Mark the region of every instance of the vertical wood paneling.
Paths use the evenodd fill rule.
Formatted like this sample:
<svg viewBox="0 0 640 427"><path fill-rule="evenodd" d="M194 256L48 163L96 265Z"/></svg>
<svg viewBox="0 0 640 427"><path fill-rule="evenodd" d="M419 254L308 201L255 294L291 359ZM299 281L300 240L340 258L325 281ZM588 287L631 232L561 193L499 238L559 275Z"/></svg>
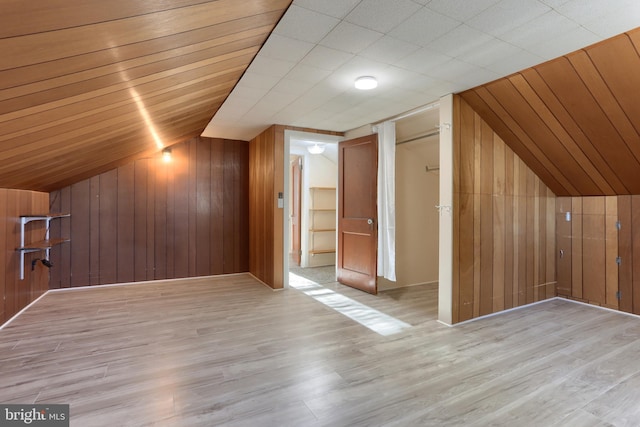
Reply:
<svg viewBox="0 0 640 427"><path fill-rule="evenodd" d="M59 252L60 263L71 266L72 271L59 270L60 276L56 283L70 283L75 286L221 274L226 263L225 274L248 271L248 175L248 159L249 143L241 141L224 141L205 138L197 138L172 147L173 161L169 164L162 163L159 157L143 159L65 188L51 195L68 194L59 204L63 206L69 201L71 241L69 253ZM214 247L218 252L217 267L213 268L212 257ZM222 234L226 216L231 232ZM211 232L214 228L222 231L213 240ZM220 204L219 209L212 209L211 199ZM65 230L61 227L54 230L59 235Z"/></svg>
<svg viewBox="0 0 640 427"><path fill-rule="evenodd" d="M460 98L460 113L453 116L457 119L454 129L454 171L458 176L454 178L454 269L453 296L454 322L497 312L509 308L555 296L555 196L476 113Z"/></svg>
<svg viewBox="0 0 640 427"><path fill-rule="evenodd" d="M102 231L100 225L100 176L95 176L89 179L90 193L90 207L91 213L88 219L89 229L93 229L94 233L89 233L89 285L100 284L100 232ZM106 230L110 233L114 230Z"/></svg>
<svg viewBox="0 0 640 427"><path fill-rule="evenodd" d="M210 257L210 267L213 274L222 274L231 270L227 270L227 264L232 263L234 248L233 232L234 212L234 192L225 193L220 190L225 186L235 189L233 169L237 161L226 164L216 164L211 171L211 213L213 217L221 219L211 224L211 239L212 243ZM221 141L211 146L211 158L226 156L235 160L235 153L231 146L233 142L227 143Z"/></svg>
<svg viewBox="0 0 640 427"><path fill-rule="evenodd" d="M632 250L633 246L635 229L632 222L632 211L631 196L617 196L618 210L618 217L620 222L621 228L618 234L618 253L622 260L621 264L618 271L619 275L618 283L620 295L619 309L626 312L633 312L633 254Z"/></svg>
<svg viewBox="0 0 640 427"><path fill-rule="evenodd" d="M604 197L605 201L605 261L605 306L614 309L619 309L619 303L617 297L617 293L619 289L618 280L618 266L616 260L618 253L618 231L616 227L616 222L618 221L617 200L615 196Z"/></svg>
<svg viewBox="0 0 640 427"><path fill-rule="evenodd" d="M154 209L154 248L155 246L154 255L154 280L161 280L167 278L167 259L166 257L167 249L167 186L168 188L167 176L169 165L163 161L156 163Z"/></svg>
<svg viewBox="0 0 640 427"><path fill-rule="evenodd" d="M135 231L135 216L134 212L135 202L135 164L131 163L118 169L117 174L117 264L117 282L133 282L134 280L135 241L134 243Z"/></svg>
<svg viewBox="0 0 640 427"><path fill-rule="evenodd" d="M582 251L583 259L583 298L589 301L604 303L605 299L605 287L606 283L605 266L605 202L604 197L585 197L583 200L583 243Z"/></svg>
<svg viewBox="0 0 640 427"><path fill-rule="evenodd" d="M0 250L4 255L0 261L0 324L5 322L6 319L5 312L7 285L9 278L7 268L8 267L6 257L10 253L8 249L8 227L9 221L7 207L8 209L8 190L0 188Z"/></svg>
<svg viewBox="0 0 640 427"><path fill-rule="evenodd" d="M190 216L189 201L190 194L189 179L189 171L187 166L189 163L189 151L190 143L176 145L171 152L174 154L174 162L180 162L179 166L174 169L173 181L174 193L174 245L173 249L174 269L174 277L180 278L189 276L189 262L190 248L189 250L190 235L189 231L190 225L189 214Z"/></svg>
<svg viewBox="0 0 640 427"><path fill-rule="evenodd" d="M464 282L461 286L460 279L460 245L452 247L452 322L456 323L460 321L460 313L461 315L460 303L462 299L460 294L465 287ZM452 179L454 188L460 188L460 167L461 163L460 158L461 134L463 130L461 127L455 127L452 133L453 142L452 153L453 160L452 165L453 175ZM461 103L459 98L453 96L452 111L452 116L454 123L461 122ZM461 192L454 192L452 196L452 202L453 206L460 206ZM460 222L460 209L454 209L452 213L452 220L454 224ZM460 241L459 227L453 227L453 237L454 241ZM474 312L477 308L474 303Z"/></svg>
<svg viewBox="0 0 640 427"><path fill-rule="evenodd" d="M118 170L112 170L99 176L99 213L98 226L99 234L98 239L99 255L99 270L98 274L91 272L92 278L96 279L98 283L116 283L117 273L117 227L118 209L117 205L118 197ZM92 223L92 229L95 229Z"/></svg>
<svg viewBox="0 0 640 427"><path fill-rule="evenodd" d="M572 243L571 276L572 279L571 294L574 298L583 299L583 223L582 219L583 209L583 198L573 197L572 200L572 216L571 227Z"/></svg>
<svg viewBox="0 0 640 427"><path fill-rule="evenodd" d="M636 314L640 314L640 195L633 195L631 197L632 245L632 255L631 259L632 265L632 306L633 308L632 312Z"/></svg>
<svg viewBox="0 0 640 427"><path fill-rule="evenodd" d="M70 285L73 287L90 285L89 275L91 232L91 190L90 180L85 180L71 186L71 213L84 213L77 216L73 216L71 223L71 232L70 236L71 256L70 263L71 267L70 278Z"/></svg>
<svg viewBox="0 0 640 427"><path fill-rule="evenodd" d="M0 322L0 326L41 295L47 290L49 281L49 270L40 263L35 264L35 269L31 271L31 261L37 258L44 259L44 253L36 252L25 255L25 263L24 280L20 280L19 267L20 254L16 249L20 244L20 229L19 216L24 215L42 215L47 213L49 208L49 194L24 190L6 189L0 189ZM44 221L34 221L26 225L25 243L44 239L46 228Z"/></svg>
<svg viewBox="0 0 640 427"><path fill-rule="evenodd" d="M567 222L567 212L572 216L571 198L567 197L558 197L556 207L556 238L557 246L556 257L557 271L557 294L570 297L572 288L571 273L572 247L571 217Z"/></svg>
<svg viewBox="0 0 640 427"><path fill-rule="evenodd" d="M250 193L249 205L250 217L250 272L260 280L274 288L281 288L283 283L277 279L283 275L281 271L276 274L274 265L282 266L282 263L276 264L279 256L281 259L283 248L279 245L281 238L277 241L276 236L282 234L282 224L276 220L277 201L276 197L278 191L284 191L282 183L276 181L280 178L276 173L279 168L284 170L284 154L280 159L276 153L282 153L283 148L277 150L278 146L284 146L284 138L277 138L276 126L272 126L250 142L250 151L249 156L250 166L249 181Z"/></svg>
<svg viewBox="0 0 640 427"><path fill-rule="evenodd" d="M546 253L547 256L546 261L546 298L551 298L557 296L557 267L555 255L557 251L556 247L555 230L555 216L557 199L548 187L546 190L547 210L546 224L550 224L546 227L547 234L546 239L547 244Z"/></svg>
<svg viewBox="0 0 640 427"><path fill-rule="evenodd" d="M155 265L156 259L155 252L156 248L155 241L155 211L156 205L155 201L156 193L156 187L155 183L156 179L156 170L158 167L159 159L149 159L147 171L147 178L146 217L146 244L145 242L146 250L146 265L145 269L146 273L146 280L155 280Z"/></svg>
<svg viewBox="0 0 640 427"><path fill-rule="evenodd" d="M197 247L196 264L196 274L200 276L209 274L210 268L211 220L210 222L209 217L211 206L211 169L210 165L211 151L211 146L208 144L198 144L197 149L196 182L196 192L197 196L196 205L197 220L196 218L196 243Z"/></svg>
<svg viewBox="0 0 640 427"><path fill-rule="evenodd" d="M134 162L134 254L134 281L144 281L147 277L147 202L148 193L147 188L148 166L149 161L145 159Z"/></svg>

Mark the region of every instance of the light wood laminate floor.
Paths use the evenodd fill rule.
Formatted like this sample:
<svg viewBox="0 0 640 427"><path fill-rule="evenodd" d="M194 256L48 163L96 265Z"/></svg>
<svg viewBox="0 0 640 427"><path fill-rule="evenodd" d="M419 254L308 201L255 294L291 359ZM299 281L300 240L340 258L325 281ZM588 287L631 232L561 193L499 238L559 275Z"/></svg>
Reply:
<svg viewBox="0 0 640 427"><path fill-rule="evenodd" d="M640 319L559 300L555 300L452 328L436 323L437 288L429 284L370 296L334 283L325 286L414 326L396 335L381 336L294 289L274 292L244 275L181 282L154 283L49 293L0 332L0 403L69 403L73 426L449 426L638 426L640 417Z"/></svg>

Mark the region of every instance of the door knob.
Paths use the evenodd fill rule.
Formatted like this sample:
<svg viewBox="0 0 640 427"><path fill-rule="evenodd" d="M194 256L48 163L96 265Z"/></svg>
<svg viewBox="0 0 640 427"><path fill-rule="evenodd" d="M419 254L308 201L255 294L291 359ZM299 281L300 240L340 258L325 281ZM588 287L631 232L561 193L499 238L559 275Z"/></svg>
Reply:
<svg viewBox="0 0 640 427"><path fill-rule="evenodd" d="M374 221L372 220L374 219L369 218L367 221L368 225L372 225Z"/></svg>

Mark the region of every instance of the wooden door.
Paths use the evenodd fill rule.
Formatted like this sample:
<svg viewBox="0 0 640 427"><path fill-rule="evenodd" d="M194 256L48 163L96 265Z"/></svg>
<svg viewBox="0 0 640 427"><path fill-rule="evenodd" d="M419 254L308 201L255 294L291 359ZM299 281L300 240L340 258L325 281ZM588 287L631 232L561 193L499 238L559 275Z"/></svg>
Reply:
<svg viewBox="0 0 640 427"><path fill-rule="evenodd" d="M291 226L291 258L295 264L299 266L301 261L301 210L302 182L301 157L296 156L292 159L291 166L291 178L292 182L291 193L292 197Z"/></svg>
<svg viewBox="0 0 640 427"><path fill-rule="evenodd" d="M373 294L377 293L376 277L377 261L377 136L375 134L339 143L338 221L337 276L339 282Z"/></svg>

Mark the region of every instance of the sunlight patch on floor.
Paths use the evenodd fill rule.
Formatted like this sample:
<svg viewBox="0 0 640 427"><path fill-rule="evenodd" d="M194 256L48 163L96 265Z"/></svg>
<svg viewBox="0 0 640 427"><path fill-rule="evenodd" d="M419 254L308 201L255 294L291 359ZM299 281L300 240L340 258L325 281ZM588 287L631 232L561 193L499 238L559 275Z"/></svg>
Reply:
<svg viewBox="0 0 640 427"><path fill-rule="evenodd" d="M411 325L356 301L341 294L326 288L312 281L290 272L290 277L289 286L298 290L340 313L359 323L377 333L384 336L392 335L411 327Z"/></svg>

